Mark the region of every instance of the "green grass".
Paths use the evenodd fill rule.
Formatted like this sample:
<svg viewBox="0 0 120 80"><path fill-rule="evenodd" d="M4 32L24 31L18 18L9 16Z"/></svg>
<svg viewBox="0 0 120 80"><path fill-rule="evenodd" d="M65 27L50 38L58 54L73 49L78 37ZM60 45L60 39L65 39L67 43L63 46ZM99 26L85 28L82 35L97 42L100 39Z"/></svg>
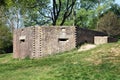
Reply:
<svg viewBox="0 0 120 80"><path fill-rule="evenodd" d="M26 59L22 60L18 59L14 59L12 58L12 54L4 54L0 55L0 80L120 80L120 42L116 43L112 43L108 44L100 45L94 49L86 51L80 52L76 51L78 50L73 50L69 52L67 52L60 54L49 56L44 58L36 59Z"/></svg>

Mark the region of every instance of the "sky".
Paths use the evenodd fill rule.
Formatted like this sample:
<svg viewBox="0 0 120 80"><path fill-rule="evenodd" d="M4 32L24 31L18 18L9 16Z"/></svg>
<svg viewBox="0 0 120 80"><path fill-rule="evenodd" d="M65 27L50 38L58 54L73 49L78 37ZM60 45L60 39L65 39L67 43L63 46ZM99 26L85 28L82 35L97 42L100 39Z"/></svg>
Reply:
<svg viewBox="0 0 120 80"><path fill-rule="evenodd" d="M120 0L115 0L115 4L116 3L120 5Z"/></svg>

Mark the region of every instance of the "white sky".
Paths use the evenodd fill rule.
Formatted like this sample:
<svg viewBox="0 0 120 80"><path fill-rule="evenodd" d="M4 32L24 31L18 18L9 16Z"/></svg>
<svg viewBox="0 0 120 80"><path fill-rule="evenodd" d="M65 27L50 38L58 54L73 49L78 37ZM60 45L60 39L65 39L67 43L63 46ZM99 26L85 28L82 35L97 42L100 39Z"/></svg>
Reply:
<svg viewBox="0 0 120 80"><path fill-rule="evenodd" d="M115 0L116 3L120 5L120 0Z"/></svg>

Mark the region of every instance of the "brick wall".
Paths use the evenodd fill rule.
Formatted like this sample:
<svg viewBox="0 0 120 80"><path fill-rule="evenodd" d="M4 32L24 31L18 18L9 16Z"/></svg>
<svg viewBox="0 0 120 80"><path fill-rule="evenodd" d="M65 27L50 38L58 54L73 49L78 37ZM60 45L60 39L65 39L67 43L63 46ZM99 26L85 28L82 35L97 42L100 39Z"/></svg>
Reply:
<svg viewBox="0 0 120 80"><path fill-rule="evenodd" d="M14 52L13 57L16 58L23 58L28 57L33 58L37 58L53 54L61 52L68 51L76 47L81 45L81 44L85 42L90 43L94 43L94 36L105 36L108 34L103 34L105 33L90 30L81 28L80 27L68 26L43 26L41 27L29 27L21 29L16 30L14 31L13 42L14 49L13 50ZM108 42L112 41L116 41L116 39L112 38L108 38Z"/></svg>
<svg viewBox="0 0 120 80"><path fill-rule="evenodd" d="M60 27L54 26L45 27L41 26L43 27L28 27L23 29L19 29L14 31L14 41L13 39L14 43L13 42L14 46L14 55L13 53L14 58L23 58L28 57L33 58L37 58L49 55L56 53L67 51L71 50L71 49L75 48L76 43L75 38L75 27L64 26Z"/></svg>
<svg viewBox="0 0 120 80"><path fill-rule="evenodd" d="M75 27L71 27L67 26L57 27L58 26L54 27L42 27L43 35L43 37L42 42L43 42L42 46L42 50L45 56L46 55L62 52L65 51L68 51L74 48L75 48Z"/></svg>
<svg viewBox="0 0 120 80"><path fill-rule="evenodd" d="M29 57L31 52L32 52L32 47L33 37L32 36L34 35L33 30L31 27L27 27L29 28L19 29L14 31L13 40L13 57L16 58L22 58Z"/></svg>

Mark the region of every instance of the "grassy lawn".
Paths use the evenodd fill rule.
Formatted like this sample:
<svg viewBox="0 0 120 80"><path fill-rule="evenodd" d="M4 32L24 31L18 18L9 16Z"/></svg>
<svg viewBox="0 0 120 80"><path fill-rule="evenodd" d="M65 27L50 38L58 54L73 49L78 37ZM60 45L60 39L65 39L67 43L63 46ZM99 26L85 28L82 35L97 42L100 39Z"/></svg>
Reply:
<svg viewBox="0 0 120 80"><path fill-rule="evenodd" d="M0 55L0 80L120 80L120 42L117 43L113 43L101 45L98 46L94 49L86 51L80 52L79 52L76 50L78 49L67 52L61 53L63 54L58 54L53 56L49 56L44 58L36 59L23 59L25 60L14 59L12 58L12 54L4 54Z"/></svg>

